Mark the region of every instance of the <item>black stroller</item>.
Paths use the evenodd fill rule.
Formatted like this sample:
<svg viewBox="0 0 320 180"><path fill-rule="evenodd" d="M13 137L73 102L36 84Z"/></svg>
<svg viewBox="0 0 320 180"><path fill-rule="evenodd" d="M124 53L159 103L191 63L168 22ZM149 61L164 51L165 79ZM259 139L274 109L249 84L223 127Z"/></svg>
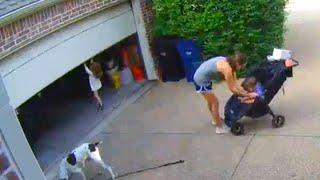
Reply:
<svg viewBox="0 0 320 180"><path fill-rule="evenodd" d="M240 120L244 116L255 118L263 116L269 114L273 116L272 122L272 126L275 128L282 127L285 121L285 117L281 115L275 115L271 109L270 110L269 104L273 98L277 93L283 85L287 78L293 76L292 71L292 67L296 66L299 64L297 60L289 59L296 64L286 68L285 64L286 60L272 61L267 61L262 63L258 66L249 71L248 75L255 77L257 81L261 83L265 90L264 98L256 98L253 104L249 104L241 103L240 99L235 95L231 96L231 97L226 104L225 109L225 124L231 128L231 132L235 135L239 135L244 134L244 125L236 121Z"/></svg>

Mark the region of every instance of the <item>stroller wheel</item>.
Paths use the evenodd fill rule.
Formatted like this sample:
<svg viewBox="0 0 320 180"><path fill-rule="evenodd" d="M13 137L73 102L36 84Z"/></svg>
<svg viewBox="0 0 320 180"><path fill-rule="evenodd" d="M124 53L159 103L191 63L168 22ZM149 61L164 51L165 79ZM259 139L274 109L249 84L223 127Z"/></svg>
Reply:
<svg viewBox="0 0 320 180"><path fill-rule="evenodd" d="M244 126L240 123L237 123L233 124L231 128L231 132L232 134L237 136L240 135L244 134Z"/></svg>
<svg viewBox="0 0 320 180"><path fill-rule="evenodd" d="M272 126L275 128L278 128L282 126L283 126L283 125L285 121L285 117L281 115L277 115L273 118L272 122Z"/></svg>

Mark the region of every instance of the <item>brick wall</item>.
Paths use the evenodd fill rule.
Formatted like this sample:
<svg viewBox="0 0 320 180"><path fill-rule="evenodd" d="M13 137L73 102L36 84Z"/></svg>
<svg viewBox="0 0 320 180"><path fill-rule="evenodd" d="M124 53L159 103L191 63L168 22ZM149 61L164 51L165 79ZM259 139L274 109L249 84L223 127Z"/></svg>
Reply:
<svg viewBox="0 0 320 180"><path fill-rule="evenodd" d="M102 10L118 2L120 0L67 0L57 4L53 6L49 7L11 23L4 26L0 28L0 58L8 54L12 51L20 47L46 35L64 26L82 18Z"/></svg>
<svg viewBox="0 0 320 180"><path fill-rule="evenodd" d="M158 77L161 77L161 72L159 72L159 67L158 69L159 63L158 65L157 59L153 50L152 44L153 38L153 33L154 21L155 17L154 15L153 4L152 0L140 0L141 9L144 23L145 25L146 30L146 34L148 39L151 53L153 57L155 68L156 72Z"/></svg>
<svg viewBox="0 0 320 180"><path fill-rule="evenodd" d="M145 25L146 30L147 32L147 36L150 44L152 41L153 35L153 31L154 13L152 7L152 0L140 0L142 10L143 18Z"/></svg>
<svg viewBox="0 0 320 180"><path fill-rule="evenodd" d="M3 138L1 131L0 132L0 179L15 180L22 180L21 176L17 168L11 155L8 150L7 146Z"/></svg>

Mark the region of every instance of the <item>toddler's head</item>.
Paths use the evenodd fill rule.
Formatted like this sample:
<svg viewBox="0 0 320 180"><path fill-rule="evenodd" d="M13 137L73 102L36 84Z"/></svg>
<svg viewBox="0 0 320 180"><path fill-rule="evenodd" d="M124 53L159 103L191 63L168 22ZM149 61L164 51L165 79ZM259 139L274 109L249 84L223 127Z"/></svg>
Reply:
<svg viewBox="0 0 320 180"><path fill-rule="evenodd" d="M245 90L249 92L254 92L256 89L257 81L255 77L247 77L242 83L241 85L244 89Z"/></svg>

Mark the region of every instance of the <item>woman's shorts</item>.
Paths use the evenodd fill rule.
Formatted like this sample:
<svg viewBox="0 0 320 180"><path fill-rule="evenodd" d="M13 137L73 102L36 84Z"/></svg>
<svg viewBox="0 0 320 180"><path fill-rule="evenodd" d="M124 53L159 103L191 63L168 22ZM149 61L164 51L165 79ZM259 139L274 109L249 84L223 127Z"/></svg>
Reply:
<svg viewBox="0 0 320 180"><path fill-rule="evenodd" d="M194 81L195 88L198 94L199 93L204 93L211 92L213 88L212 87L212 83L206 84L208 85L202 86L199 85L195 82Z"/></svg>

